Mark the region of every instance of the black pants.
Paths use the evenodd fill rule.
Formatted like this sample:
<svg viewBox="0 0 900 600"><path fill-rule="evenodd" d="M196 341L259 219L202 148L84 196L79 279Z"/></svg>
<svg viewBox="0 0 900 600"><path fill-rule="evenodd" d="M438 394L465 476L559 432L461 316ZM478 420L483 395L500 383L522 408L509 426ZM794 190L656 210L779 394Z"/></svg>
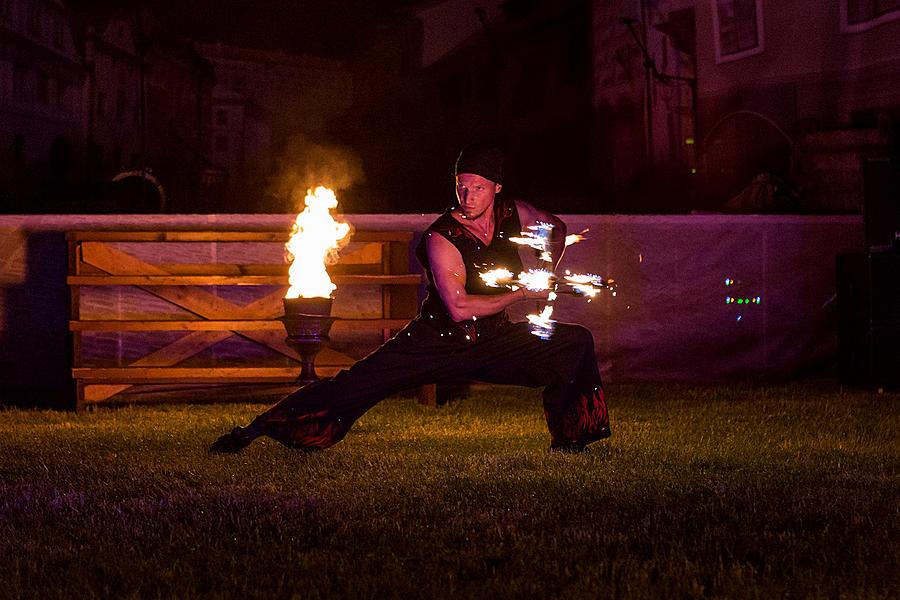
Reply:
<svg viewBox="0 0 900 600"><path fill-rule="evenodd" d="M591 333L582 326L558 323L551 339L543 340L531 334L527 323L505 323L470 338L462 329L442 330L416 319L385 344L337 376L312 383L289 395L253 421L253 429L290 447L312 449L324 449L340 441L358 418L388 395L425 384L461 379L544 388L543 406L552 446L589 443L610 436L609 420Z"/></svg>

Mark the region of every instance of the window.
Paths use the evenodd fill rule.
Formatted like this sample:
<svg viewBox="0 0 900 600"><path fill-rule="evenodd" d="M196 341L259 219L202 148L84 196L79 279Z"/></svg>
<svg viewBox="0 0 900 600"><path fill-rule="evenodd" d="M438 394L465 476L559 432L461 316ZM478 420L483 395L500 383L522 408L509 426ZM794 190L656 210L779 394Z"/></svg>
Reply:
<svg viewBox="0 0 900 600"><path fill-rule="evenodd" d="M224 153L228 152L229 141L227 135L218 135L215 140L215 149L217 152Z"/></svg>
<svg viewBox="0 0 900 600"><path fill-rule="evenodd" d="M25 145L25 136L21 133L16 133L13 140L12 156L13 162L17 164L21 163L24 157Z"/></svg>
<svg viewBox="0 0 900 600"><path fill-rule="evenodd" d="M887 22L900 18L900 0L841 0L841 31L845 33L852 33L864 31Z"/></svg>
<svg viewBox="0 0 900 600"><path fill-rule="evenodd" d="M720 63L735 60L763 52L764 46L764 34L762 0L712 0L713 6L713 19L715 39L716 62Z"/></svg>
<svg viewBox="0 0 900 600"><path fill-rule="evenodd" d="M30 101L32 93L29 83L29 69L23 65L19 64L13 66L13 96L16 100L23 101Z"/></svg>
<svg viewBox="0 0 900 600"><path fill-rule="evenodd" d="M36 87L35 85L37 103L45 104L49 104L50 100L49 86L49 77L45 72L38 70L35 73Z"/></svg>
<svg viewBox="0 0 900 600"><path fill-rule="evenodd" d="M88 144L87 161L89 171L94 172L100 171L103 166L103 145L92 142Z"/></svg>
<svg viewBox="0 0 900 600"><path fill-rule="evenodd" d="M124 124L127 110L127 94L125 90L120 88L117 92L115 111L115 117L118 123Z"/></svg>
<svg viewBox="0 0 900 600"><path fill-rule="evenodd" d="M510 100L510 112L514 117L525 118L539 115L544 111L547 89L548 73L533 64L523 62L518 68L512 78L512 96Z"/></svg>
<svg viewBox="0 0 900 600"><path fill-rule="evenodd" d="M57 103L61 111L67 114L71 113L72 107L70 96L71 85L67 81L59 80L57 88Z"/></svg>
<svg viewBox="0 0 900 600"><path fill-rule="evenodd" d="M97 117L104 117L106 114L106 94L103 92L99 92L97 96L96 103L96 113Z"/></svg>
<svg viewBox="0 0 900 600"><path fill-rule="evenodd" d="M442 107L448 114L456 114L461 111L467 97L468 73L463 72L459 72L444 79L440 86L440 96Z"/></svg>

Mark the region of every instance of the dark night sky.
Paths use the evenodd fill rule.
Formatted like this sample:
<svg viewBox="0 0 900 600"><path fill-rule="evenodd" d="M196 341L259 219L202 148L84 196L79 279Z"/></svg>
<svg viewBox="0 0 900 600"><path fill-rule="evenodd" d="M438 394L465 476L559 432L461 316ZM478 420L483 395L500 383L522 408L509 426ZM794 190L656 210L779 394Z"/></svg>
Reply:
<svg viewBox="0 0 900 600"><path fill-rule="evenodd" d="M418 0L142 0L143 5L151 9L170 30L208 42L220 41L241 46L311 53L344 58L353 53L371 30L378 22L390 19L392 11L416 4ZM138 5L137 0L87 0L86 4L132 8Z"/></svg>

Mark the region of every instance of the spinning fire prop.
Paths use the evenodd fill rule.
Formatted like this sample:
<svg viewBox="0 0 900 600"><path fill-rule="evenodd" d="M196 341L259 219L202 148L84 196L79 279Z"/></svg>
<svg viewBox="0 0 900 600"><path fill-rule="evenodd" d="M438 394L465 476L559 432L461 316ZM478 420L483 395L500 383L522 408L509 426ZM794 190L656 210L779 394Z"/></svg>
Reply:
<svg viewBox="0 0 900 600"><path fill-rule="evenodd" d="M315 370L315 356L329 340L328 333L336 318L331 316L332 294L336 287L327 273L326 264L334 260L342 242L350 232L349 224L336 221L330 212L338 205L334 192L326 187L320 186L308 191L305 200L305 208L296 218L290 238L285 247L290 259L289 278L290 287L283 301L285 314L282 320L288 335L285 342L301 354L301 372L297 380L303 384L318 380Z"/></svg>
<svg viewBox="0 0 900 600"><path fill-rule="evenodd" d="M591 274L574 274L567 270L561 282L553 271L547 268L537 268L522 272L516 276L506 268L501 267L480 274L481 278L491 287L507 287L513 290L524 288L534 291L551 290L546 304L540 313L525 315L531 325L531 333L543 339L547 339L552 335L555 321L551 319L553 311L552 303L559 294L584 295L589 302L603 290L609 290L612 296L616 296L616 285L613 279ZM553 225L546 223L539 223L530 227L519 236L509 238L512 242L535 249L541 262L553 265L553 259L550 250L550 241ZM566 246L582 241L587 230L577 234L567 235L565 242ZM568 285L570 290L559 290L559 285Z"/></svg>

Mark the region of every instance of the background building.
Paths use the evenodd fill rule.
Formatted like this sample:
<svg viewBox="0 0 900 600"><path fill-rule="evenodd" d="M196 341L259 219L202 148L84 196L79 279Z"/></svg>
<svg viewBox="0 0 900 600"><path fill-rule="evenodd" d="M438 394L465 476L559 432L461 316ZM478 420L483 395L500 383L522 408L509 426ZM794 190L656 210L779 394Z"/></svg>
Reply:
<svg viewBox="0 0 900 600"><path fill-rule="evenodd" d="M492 137L508 148L507 191L567 213L682 213L696 211L836 213L859 212L863 198L863 163L866 157L897 153L900 84L900 5L858 0L837 0L809 10L808 3L753 0L440 0L388 3L373 19L373 7L348 13L339 57L196 41L176 33L178 23L158 21L150 12L103 0L66 4L59 0L2 0L0 8L0 195L5 210L13 212L144 211L191 212L292 212L297 206L291 190L324 181L340 188L343 210L350 212L434 212L452 202L451 167L462 144ZM288 5L274 4L251 14L275 16ZM109 183L124 173L127 185Z"/></svg>
<svg viewBox="0 0 900 600"><path fill-rule="evenodd" d="M5 0L0 3L0 123L0 186L4 212L68 212L185 210L195 212L200 189L201 171L208 163L212 68L195 52L191 41L167 33L148 11L88 8L55 0ZM168 191L161 197L155 183L128 181L112 185L115 175L136 171L149 174Z"/></svg>
<svg viewBox="0 0 900 600"><path fill-rule="evenodd" d="M881 153L895 143L900 109L900 4L843 0L819 4L814 11L801 2L764 2L757 0L719 1L715 3L697 2L698 135L708 184L713 190L732 191L741 180L765 170L788 179L799 193L800 210L834 212L859 211L862 199L861 157Z"/></svg>
<svg viewBox="0 0 900 600"><path fill-rule="evenodd" d="M85 174L98 208L122 211L185 210L195 213L201 206L201 173L209 163L209 120L213 79L212 69L195 50L191 41L168 34L147 10L110 10L81 13L80 29L84 32L83 51L87 72L86 89L87 157ZM128 178L113 186L101 185L120 174L147 171L152 174L154 185ZM156 182L163 186L164 195L157 193Z"/></svg>
<svg viewBox="0 0 900 600"><path fill-rule="evenodd" d="M85 83L86 113L86 144L87 149L86 176L90 181L105 181L123 171L141 167L144 138L142 123L142 100L144 96L141 77L142 59L134 13L121 11L109 14L93 16L85 26L83 40L83 53L87 76Z"/></svg>
<svg viewBox="0 0 900 600"><path fill-rule="evenodd" d="M59 0L3 0L0 4L0 150L0 210L19 212L40 212L63 187L77 176L81 156L84 126L82 93L84 78L84 69L72 37L68 11Z"/></svg>
<svg viewBox="0 0 900 600"><path fill-rule="evenodd" d="M436 212L452 202L452 164L462 144L479 139L495 139L511 150L507 166L509 191L539 200L552 198L560 211L601 209L590 205L594 190L589 175L591 132L590 4L579 0L552 2L475 2L451 0L427 3L399 16L355 63L357 93L351 118L343 124L347 138L362 151L369 187L365 192L366 198L385 198L380 203L399 211ZM377 176L370 170L375 165Z"/></svg>
<svg viewBox="0 0 900 600"><path fill-rule="evenodd" d="M661 185L688 192L668 196L675 212L694 209L748 212L859 212L863 195L862 160L866 156L895 152L900 97L900 6L851 0L817 4L813 11L807 3L754 0L665 0L653 1L594 2L594 80L600 154L596 165L602 169L604 154L615 158L606 171L616 191L626 192L631 200L666 211ZM632 19L637 40L629 33L625 20ZM646 67L641 43L648 49Z"/></svg>
<svg viewBox="0 0 900 600"><path fill-rule="evenodd" d="M226 183L218 191L218 204L239 211L273 212L287 209L286 199L279 197L277 179L287 165L304 158L295 154L320 144L334 143L328 126L347 112L352 101L352 77L341 60L283 52L243 48L218 43L200 45L200 51L214 67L216 82L213 92L211 116L213 165Z"/></svg>

